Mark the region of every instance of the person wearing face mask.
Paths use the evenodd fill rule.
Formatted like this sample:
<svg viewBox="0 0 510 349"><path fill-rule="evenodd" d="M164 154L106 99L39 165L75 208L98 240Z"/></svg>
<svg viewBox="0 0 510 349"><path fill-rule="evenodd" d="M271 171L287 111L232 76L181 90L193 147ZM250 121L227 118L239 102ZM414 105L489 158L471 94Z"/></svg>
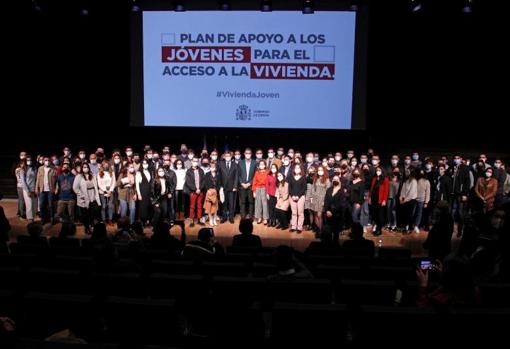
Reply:
<svg viewBox="0 0 510 349"><path fill-rule="evenodd" d="M410 175L405 181L402 187L400 197L400 203L402 206L402 216L403 224L405 227L405 232L410 233L413 229L414 221L414 217L417 199L417 183L416 176L417 178L416 170L412 170Z"/></svg>
<svg viewBox="0 0 510 349"><path fill-rule="evenodd" d="M404 170L404 169L400 161L400 158L398 154L393 154L391 157L390 161L390 165L387 167L386 172L389 175L387 176L391 176L396 169L398 169L399 173L402 174Z"/></svg>
<svg viewBox="0 0 510 349"><path fill-rule="evenodd" d="M275 228L285 230L289 228L287 214L289 208L290 202L289 197L288 184L285 177L282 173L278 172L277 175L277 181L276 200L275 212L278 222Z"/></svg>
<svg viewBox="0 0 510 349"><path fill-rule="evenodd" d="M74 222L75 213L76 197L73 187L75 178L75 176L71 173L69 164L65 163L63 166L62 174L57 177L55 195L58 196L57 207L57 212L56 216L63 222ZM64 216L64 212L67 213L68 218L66 219Z"/></svg>
<svg viewBox="0 0 510 349"><path fill-rule="evenodd" d="M238 165L241 160L241 151L237 149L234 152L234 162Z"/></svg>
<svg viewBox="0 0 510 349"><path fill-rule="evenodd" d="M99 195L101 203L101 215L102 221L109 225L113 225L114 201L115 186L116 182L116 177L113 171L112 167L108 162L104 161L101 166L98 174L96 177L99 191Z"/></svg>
<svg viewBox="0 0 510 349"><path fill-rule="evenodd" d="M210 158L211 162L212 161L218 162L219 161L218 158L218 152L215 150L214 149L211 153Z"/></svg>
<svg viewBox="0 0 510 349"><path fill-rule="evenodd" d="M422 225L423 211L428 207L430 200L430 183L426 177L423 169L417 169L417 190L416 207L414 215L414 229L416 233L420 233L420 228ZM429 225L428 224L423 225Z"/></svg>
<svg viewBox="0 0 510 349"><path fill-rule="evenodd" d="M328 189L331 185L329 178L329 174L323 166L319 166L313 176L312 183L310 205L309 209L310 209L312 217L311 218L311 224L315 226L314 231L317 237L319 237L323 227L323 211L325 196Z"/></svg>
<svg viewBox="0 0 510 349"><path fill-rule="evenodd" d="M125 161L129 163L133 161L133 148L130 146L126 146L125 151Z"/></svg>
<svg viewBox="0 0 510 349"><path fill-rule="evenodd" d="M305 170L308 174L308 172L310 168L315 166L316 165L314 162L314 157L313 153L307 153L305 159Z"/></svg>
<svg viewBox="0 0 510 349"><path fill-rule="evenodd" d="M434 206L434 189L433 189L436 172L432 159L426 157L425 162L424 171L424 178L429 182L430 190L430 200L428 205L423 208L422 219L422 226L425 231L429 231L431 222L431 218Z"/></svg>
<svg viewBox="0 0 510 349"><path fill-rule="evenodd" d="M167 219L168 199L171 199L170 186L164 169L162 167L157 170L156 174L157 174L152 182L151 194L150 198L154 213L152 221L152 225L155 227L161 222Z"/></svg>
<svg viewBox="0 0 510 349"><path fill-rule="evenodd" d="M358 167L358 163L357 158L354 157L350 159L350 163L349 164L352 170L356 169Z"/></svg>
<svg viewBox="0 0 510 349"><path fill-rule="evenodd" d="M418 169L422 167L422 162L420 159L419 153L415 152L414 152L411 157L411 167L415 168L419 168Z"/></svg>
<svg viewBox="0 0 510 349"><path fill-rule="evenodd" d="M305 170L306 176L306 188L304 208L305 221L304 222L304 230L307 231L313 230L315 226L314 225L313 213L311 209L312 199L312 191L314 179L316 171L316 166L312 166Z"/></svg>
<svg viewBox="0 0 510 349"><path fill-rule="evenodd" d="M387 227L392 231L396 231L398 226L398 222L397 218L400 216L398 214L400 207L399 199L402 186L401 175L400 170L396 166L390 176L391 176L389 185L389 189L387 207Z"/></svg>
<svg viewBox="0 0 510 349"><path fill-rule="evenodd" d="M179 159L183 161L183 165L188 158L188 149L186 145L187 144L181 144L180 148L180 152Z"/></svg>
<svg viewBox="0 0 510 349"><path fill-rule="evenodd" d="M252 153L250 148L247 148L244 154L245 158L239 162L238 170L239 176L239 203L240 207L241 219L248 218L252 218L254 213L254 197L252 189L253 178L257 167L257 164L255 160L251 159Z"/></svg>
<svg viewBox="0 0 510 349"><path fill-rule="evenodd" d="M263 150L259 148L260 149L256 149L255 154L255 159L257 162L257 164L260 160L264 160L263 157Z"/></svg>
<svg viewBox="0 0 510 349"><path fill-rule="evenodd" d="M368 162L368 156L365 154L361 154L360 159L360 163L361 165L369 163Z"/></svg>
<svg viewBox="0 0 510 349"><path fill-rule="evenodd" d="M279 172L283 174L287 181L289 179L292 173L291 166L291 161L290 157L286 156L285 155L282 162L282 166L279 170Z"/></svg>
<svg viewBox="0 0 510 349"><path fill-rule="evenodd" d="M89 164L83 164L82 169L82 173L74 179L73 186L73 190L76 195L80 219L84 226L86 235L91 233L90 228L97 216L97 211L101 204L97 185L97 181L95 177L91 172Z"/></svg>
<svg viewBox="0 0 510 349"><path fill-rule="evenodd" d="M50 161L48 157L44 157L44 166L39 168L37 173L36 186L36 193L39 198L39 206L41 217L43 224L46 222L50 222L53 218L54 213L53 210L53 197L55 189L56 183L56 174L55 170L51 166Z"/></svg>
<svg viewBox="0 0 510 349"><path fill-rule="evenodd" d="M462 163L462 157L458 154L454 156L454 165L451 169L450 173L453 180L452 210L452 213L455 223L457 223L457 236L461 237L464 225L464 219L468 212L468 197L471 187L471 180L469 167L466 164Z"/></svg>
<svg viewBox="0 0 510 349"><path fill-rule="evenodd" d="M341 160L342 160L342 156L341 152L336 152L334 157L335 163L336 164L340 164Z"/></svg>
<svg viewBox="0 0 510 349"><path fill-rule="evenodd" d="M299 165L294 165L292 169L292 175L288 178L289 188L290 204L292 213L291 226L290 232L296 232L299 234L303 231L304 215L304 206L306 190L306 178L303 174L303 168Z"/></svg>
<svg viewBox="0 0 510 349"><path fill-rule="evenodd" d="M98 162L99 160L96 154L92 153L89 157L89 167L92 174L97 174L99 171L99 166Z"/></svg>
<svg viewBox="0 0 510 349"><path fill-rule="evenodd" d="M185 169L188 169L192 167L192 162L195 157L194 152L191 148L188 152L187 158L183 161Z"/></svg>
<svg viewBox="0 0 510 349"><path fill-rule="evenodd" d="M209 218L209 223L212 227L218 225L218 217L217 215L219 203L219 195L220 183L219 176L217 168L217 161L211 161L210 170L205 176L205 185L206 189L204 209Z"/></svg>
<svg viewBox="0 0 510 349"><path fill-rule="evenodd" d="M332 240L334 243L338 243L339 236L345 225L345 219L349 204L349 192L347 188L342 187L342 185L339 176L335 175L332 179L332 186L326 190L326 193L324 199L323 213L325 217L325 225L323 230L323 234L326 232L332 235Z"/></svg>
<svg viewBox="0 0 510 349"><path fill-rule="evenodd" d="M293 160L295 156L294 148L293 150L291 147L288 151L287 155L288 155L291 160Z"/></svg>
<svg viewBox="0 0 510 349"><path fill-rule="evenodd" d="M433 187L434 193L434 199L435 203L441 201L445 201L449 203L451 208L452 199L453 185L452 179L447 173L446 165L442 164L438 166L438 173L434 181Z"/></svg>
<svg viewBox="0 0 510 349"><path fill-rule="evenodd" d="M359 169L353 169L352 173L350 185L350 201L352 209L352 219L353 223L360 223L360 217L362 206L364 202L365 185Z"/></svg>
<svg viewBox="0 0 510 349"><path fill-rule="evenodd" d="M232 152L226 151L223 157L225 159L219 162L219 181L220 187L223 191L224 201L222 205L222 218L221 223L228 221L232 224L234 223L236 196L239 184L238 165L234 161L232 157Z"/></svg>
<svg viewBox="0 0 510 349"><path fill-rule="evenodd" d="M170 225L173 225L175 221L175 204L174 206L176 192L177 180L177 176L175 172L171 168L168 159L168 163L163 165L163 170L164 170L168 188L167 203L167 218Z"/></svg>
<svg viewBox="0 0 510 349"><path fill-rule="evenodd" d="M270 166L270 170L268 174L265 187L268 204L268 212L269 218L268 227L275 227L277 223L276 207L277 199L276 195L277 187L277 179L278 169L277 165L274 164Z"/></svg>
<svg viewBox="0 0 510 349"><path fill-rule="evenodd" d="M347 153L347 158L350 162L352 159L353 157L354 159L355 155L354 150L348 150Z"/></svg>
<svg viewBox="0 0 510 349"><path fill-rule="evenodd" d="M257 166L257 169L254 175L251 189L252 189L254 200L255 198L255 212L254 216L257 221L257 224L261 224L263 221L266 226L269 216L268 211L266 185L269 172L266 167L266 163L263 159L259 159Z"/></svg>
<svg viewBox="0 0 510 349"><path fill-rule="evenodd" d="M199 220L202 216L204 197L205 186L204 177L205 175L203 170L199 166L199 160L196 156L192 162L192 167L187 170L185 179L184 192L190 195L190 200L189 217L191 221L190 223L190 227L194 227L196 218L201 226L205 224Z"/></svg>
<svg viewBox="0 0 510 349"><path fill-rule="evenodd" d="M175 163L175 169L174 171L176 175L176 187L174 197L175 219L180 220L185 220L185 215L186 207L189 207L188 196L183 193L184 186L186 174L186 170L183 163L182 159L177 159Z"/></svg>
<svg viewBox="0 0 510 349"><path fill-rule="evenodd" d="M280 168L282 165L282 160L275 156L275 153L273 148L269 148L268 151L268 157L266 161L266 164L267 168L271 168L271 167L273 164L277 166L277 168Z"/></svg>
<svg viewBox="0 0 510 349"><path fill-rule="evenodd" d="M376 236L382 235L382 228L385 222L386 214L386 209L388 200L389 190L389 179L384 174L384 170L380 167L376 167L375 175L372 179L369 195L370 214L375 223L375 231L372 233Z"/></svg>
<svg viewBox="0 0 510 349"><path fill-rule="evenodd" d="M60 164L63 164L65 158L70 159L72 158L72 154L70 148L68 147L64 147L63 150L63 154L59 159Z"/></svg>
<svg viewBox="0 0 510 349"><path fill-rule="evenodd" d="M484 213L490 211L494 208L494 204L498 186L498 182L493 176L494 172L492 168L487 168L485 171L485 178L479 178L476 183L475 190L476 196L481 200Z"/></svg>
<svg viewBox="0 0 510 349"><path fill-rule="evenodd" d="M129 219L131 224L135 221L136 213L136 202L137 198L136 185L136 175L134 167L131 163L129 166L122 169L116 184L117 189L120 203L120 217L127 217L127 213L129 209ZM148 198L150 201L150 193Z"/></svg>
<svg viewBox="0 0 510 349"><path fill-rule="evenodd" d="M150 168L149 160L144 159L141 165L141 169L137 172L135 176L136 190L138 205L139 217L143 224L147 225L150 219L152 209L151 202L151 196L154 178L153 173Z"/></svg>
<svg viewBox="0 0 510 349"><path fill-rule="evenodd" d="M283 147L279 147L277 150L277 158L281 160L283 160L283 159L285 152Z"/></svg>
<svg viewBox="0 0 510 349"><path fill-rule="evenodd" d="M36 171L31 156L27 155L22 166L20 170L19 176L23 186L23 197L25 205L26 211L26 218L31 221L34 221L37 209L37 198L35 193L36 181Z"/></svg>
<svg viewBox="0 0 510 349"><path fill-rule="evenodd" d="M23 191L23 183L21 177L21 171L25 165L25 161L26 155L23 151L22 159L20 159L15 167L14 172L16 180L17 194L17 199L18 197L17 204L18 202L17 209L17 216L21 219L26 219L26 209Z"/></svg>

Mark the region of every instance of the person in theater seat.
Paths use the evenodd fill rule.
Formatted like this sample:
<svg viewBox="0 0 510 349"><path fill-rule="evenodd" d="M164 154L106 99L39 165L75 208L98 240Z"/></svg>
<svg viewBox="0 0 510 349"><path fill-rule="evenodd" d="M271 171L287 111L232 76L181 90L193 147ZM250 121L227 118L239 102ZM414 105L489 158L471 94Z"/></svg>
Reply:
<svg viewBox="0 0 510 349"><path fill-rule="evenodd" d="M278 222L276 229L280 229L284 230L288 229L288 225L287 212L289 208L290 204L289 196L288 185L286 178L283 173L279 172L277 175L277 183L276 198L277 200L275 208L276 208L276 214Z"/></svg>
<svg viewBox="0 0 510 349"><path fill-rule="evenodd" d="M374 241L363 238L363 226L358 223L354 223L351 228L351 232L349 235L351 239L347 240L343 243L342 248L344 250L349 254L347 250L356 251L356 253L362 252L363 255L370 256L374 255L375 248Z"/></svg>
<svg viewBox="0 0 510 349"><path fill-rule="evenodd" d="M288 280L309 279L313 279L313 274L307 269L305 265L296 258L293 250L290 246L280 245L275 250L274 258L277 270L277 274L268 276L268 281L284 281Z"/></svg>
<svg viewBox="0 0 510 349"><path fill-rule="evenodd" d="M198 233L198 237L197 240L191 241L186 244L183 250L182 255L183 259L190 259L196 261L212 261L220 259L224 256L225 253L223 248L220 244L215 241L214 231L213 228L201 228Z"/></svg>
<svg viewBox="0 0 510 349"><path fill-rule="evenodd" d="M242 219L239 224L239 228L240 234L234 236L232 242L232 246L241 247L249 247L258 248L262 247L262 243L259 236L253 234L253 224L251 220L247 219Z"/></svg>
<svg viewBox="0 0 510 349"><path fill-rule="evenodd" d="M200 221L201 216L202 218L205 187L204 175L204 171L199 167L199 158L195 157L192 162L192 166L187 170L185 180L184 189L185 193L189 194L190 200L189 217L191 221L189 226L192 227L195 225L195 218L201 226L202 225L206 224Z"/></svg>
<svg viewBox="0 0 510 349"><path fill-rule="evenodd" d="M253 194L255 201L255 219L257 220L257 224L261 224L263 221L266 226L269 216L268 211L266 187L269 171L267 170L265 161L262 159L258 161L258 168L254 175L253 179L252 188Z"/></svg>
<svg viewBox="0 0 510 349"><path fill-rule="evenodd" d="M289 191L291 211L292 211L291 228L290 232L296 232L299 234L303 231L304 215L304 205L306 189L306 178L303 173L304 170L300 164L297 164L292 166L292 174L288 180L289 186Z"/></svg>

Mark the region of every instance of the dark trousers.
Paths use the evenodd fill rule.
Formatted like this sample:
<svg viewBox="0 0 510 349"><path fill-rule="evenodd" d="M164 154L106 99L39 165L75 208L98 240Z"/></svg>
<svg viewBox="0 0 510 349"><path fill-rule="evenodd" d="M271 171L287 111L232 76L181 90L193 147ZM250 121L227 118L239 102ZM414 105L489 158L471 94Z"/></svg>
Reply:
<svg viewBox="0 0 510 349"><path fill-rule="evenodd" d="M276 208L275 211L276 216L280 226L284 227L288 227L289 223L287 213L287 211L284 211Z"/></svg>
<svg viewBox="0 0 510 349"><path fill-rule="evenodd" d="M458 224L457 229L457 233L462 233L464 224L464 220L468 212L468 202L466 201L462 201L462 197L460 195L455 197L452 203L452 213L454 221L454 222Z"/></svg>
<svg viewBox="0 0 510 349"><path fill-rule="evenodd" d="M43 221L48 221L52 219L53 219L53 193L49 191L41 192L39 195L39 202L40 214Z"/></svg>
<svg viewBox="0 0 510 349"><path fill-rule="evenodd" d="M91 202L88 208L82 207L78 207L79 211L80 220L83 224L86 232L89 232L91 227L94 223L98 216L98 206L96 202Z"/></svg>
<svg viewBox="0 0 510 349"><path fill-rule="evenodd" d="M370 205L370 213L374 222L377 226L377 231L381 231L384 224L385 224L386 210L386 206L383 206L377 203Z"/></svg>
<svg viewBox="0 0 510 349"><path fill-rule="evenodd" d="M252 218L254 214L254 201L253 192L250 187L247 189L242 189L244 188L239 189L239 199L241 218L245 218L248 213ZM247 209L248 207L248 211L247 213Z"/></svg>
<svg viewBox="0 0 510 349"><path fill-rule="evenodd" d="M403 219L403 226L408 228L406 229L410 229L414 228L414 217L416 206L416 200L412 200L407 202L402 205Z"/></svg>
<svg viewBox="0 0 510 349"><path fill-rule="evenodd" d="M168 220L172 222L175 221L175 214L174 199L175 193L173 193L172 196L172 198L169 198L166 200L167 204L167 215Z"/></svg>
<svg viewBox="0 0 510 349"><path fill-rule="evenodd" d="M223 218L226 219L233 219L235 215L235 202L237 192L231 191L224 191L225 199L225 200L222 206L223 210Z"/></svg>
<svg viewBox="0 0 510 349"><path fill-rule="evenodd" d="M142 193L142 199L139 203L139 215L140 219L143 223L144 224L149 220L150 216L151 205L150 198L150 193Z"/></svg>
<svg viewBox="0 0 510 349"><path fill-rule="evenodd" d="M161 221L165 220L165 219L167 215L168 206L166 198L162 198L157 204L153 206L153 210L154 212L152 221L152 225L155 226Z"/></svg>
<svg viewBox="0 0 510 349"><path fill-rule="evenodd" d="M274 221L277 217L276 216L276 208L275 208L277 200L275 196L270 196L268 202L268 207L269 219Z"/></svg>

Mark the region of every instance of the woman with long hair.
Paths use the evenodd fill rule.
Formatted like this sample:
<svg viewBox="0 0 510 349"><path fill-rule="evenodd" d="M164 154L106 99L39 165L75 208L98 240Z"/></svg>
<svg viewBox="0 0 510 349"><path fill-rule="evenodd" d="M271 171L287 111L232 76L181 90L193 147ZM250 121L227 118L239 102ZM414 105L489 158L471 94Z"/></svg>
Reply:
<svg viewBox="0 0 510 349"><path fill-rule="evenodd" d="M73 189L77 197L77 204L80 218L87 234L91 233L90 227L92 226L97 216L97 210L101 203L96 178L92 173L88 163L83 163L82 168L82 173L77 176L76 177L73 184Z"/></svg>
<svg viewBox="0 0 510 349"><path fill-rule="evenodd" d="M267 178L269 172L266 167L266 163L265 160L259 160L253 179L252 188L253 194L255 201L255 213L254 215L257 222L259 224L263 222L267 225L267 221L269 217L268 213L267 198L266 186Z"/></svg>
<svg viewBox="0 0 510 349"><path fill-rule="evenodd" d="M319 166L313 178L312 190L311 197L311 203L310 208L312 212L313 222L317 228L316 232L317 236L322 231L323 223L323 209L326 192L331 185L329 178L329 173L323 166Z"/></svg>

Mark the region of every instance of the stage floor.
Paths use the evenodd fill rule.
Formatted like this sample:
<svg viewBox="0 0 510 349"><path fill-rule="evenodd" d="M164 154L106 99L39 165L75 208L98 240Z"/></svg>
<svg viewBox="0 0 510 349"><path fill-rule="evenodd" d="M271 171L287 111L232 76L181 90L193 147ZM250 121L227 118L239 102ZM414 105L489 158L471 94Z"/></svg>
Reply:
<svg viewBox="0 0 510 349"><path fill-rule="evenodd" d="M299 251L304 251L311 242L316 240L313 232L309 231L304 231L300 234L290 233L289 230L284 231L254 223L254 233L260 236L264 246L273 247L283 244L288 245ZM425 231L405 235L383 229L383 234L380 236L373 236L370 230L364 234L366 238L374 241L377 245L380 239L383 247L405 247L411 249L413 256L420 257L426 255L426 251L424 251L422 245L427 235ZM13 199L5 199L0 202L11 225L12 229L10 234L11 241L15 241L16 237L21 234L26 234L26 226L29 221L19 219L16 215L17 205L17 201ZM234 224L227 222L214 227L215 234L217 239L223 246L227 246L231 245L232 237L238 233L239 216L237 216ZM44 235L50 237L58 235L61 224L52 225L47 223L44 227ZM186 221L186 232L188 241L197 237L198 230L203 227L197 224L192 228L188 227L190 222ZM77 236L86 238L83 226L77 225ZM180 227L174 226L171 231L172 235L180 237ZM459 241L455 233L452 242L454 249ZM145 228L145 234L149 237L152 233L152 228ZM340 237L341 241L348 239L348 232L347 231ZM114 226L108 228L109 233L114 234L116 227Z"/></svg>

